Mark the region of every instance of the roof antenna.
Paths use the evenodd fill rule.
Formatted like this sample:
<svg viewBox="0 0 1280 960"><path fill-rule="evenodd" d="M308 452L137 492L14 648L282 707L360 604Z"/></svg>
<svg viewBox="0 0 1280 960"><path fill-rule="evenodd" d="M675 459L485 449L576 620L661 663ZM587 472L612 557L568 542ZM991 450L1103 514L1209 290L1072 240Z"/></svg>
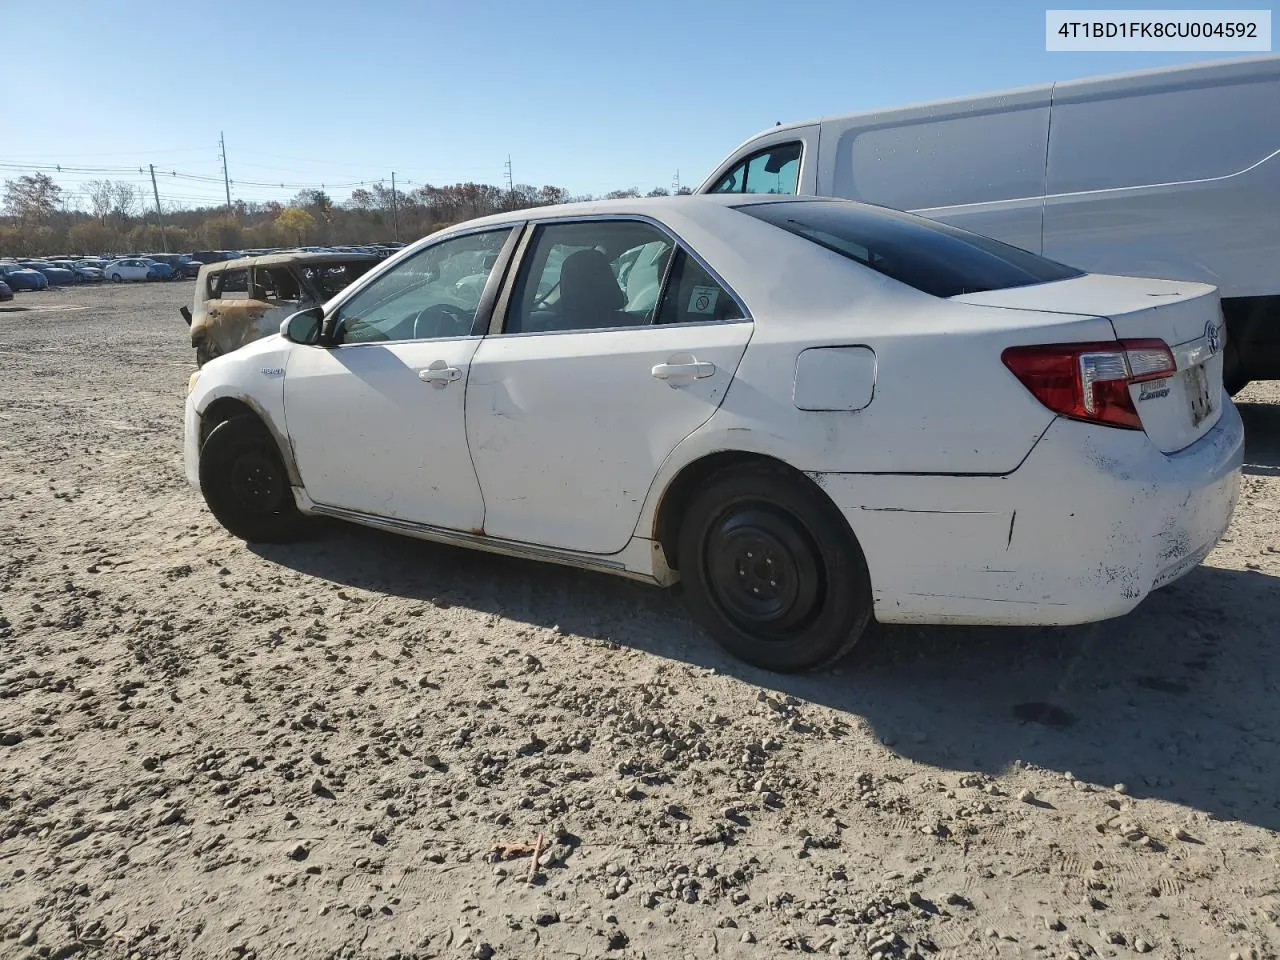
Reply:
<svg viewBox="0 0 1280 960"><path fill-rule="evenodd" d="M775 126L780 126L781 124L781 122L780 121L776 121L775 124Z"/></svg>

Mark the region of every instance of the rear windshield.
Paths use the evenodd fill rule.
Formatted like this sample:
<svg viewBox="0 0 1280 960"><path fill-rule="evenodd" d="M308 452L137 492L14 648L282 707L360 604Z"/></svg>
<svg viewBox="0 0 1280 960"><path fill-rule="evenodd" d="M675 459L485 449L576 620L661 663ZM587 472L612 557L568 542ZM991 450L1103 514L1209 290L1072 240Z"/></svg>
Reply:
<svg viewBox="0 0 1280 960"><path fill-rule="evenodd" d="M844 202L815 200L798 202L747 204L735 209L808 240L928 294L945 297L1052 282L1081 276L1083 272L1005 243L924 218L888 208Z"/></svg>

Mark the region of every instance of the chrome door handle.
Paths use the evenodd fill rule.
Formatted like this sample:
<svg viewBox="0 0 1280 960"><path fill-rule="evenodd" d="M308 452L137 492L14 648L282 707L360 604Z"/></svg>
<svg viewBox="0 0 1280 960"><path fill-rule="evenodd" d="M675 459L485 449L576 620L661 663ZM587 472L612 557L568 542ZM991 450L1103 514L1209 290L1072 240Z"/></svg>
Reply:
<svg viewBox="0 0 1280 960"><path fill-rule="evenodd" d="M651 368L651 375L656 379L670 382L709 378L714 375L716 369L713 363L693 360L688 362L668 363L657 364Z"/></svg>
<svg viewBox="0 0 1280 960"><path fill-rule="evenodd" d="M443 359L434 362L427 368L418 371L418 376L421 381L429 383L438 388L442 388L453 382L458 381L461 377L461 372L458 368L448 365Z"/></svg>

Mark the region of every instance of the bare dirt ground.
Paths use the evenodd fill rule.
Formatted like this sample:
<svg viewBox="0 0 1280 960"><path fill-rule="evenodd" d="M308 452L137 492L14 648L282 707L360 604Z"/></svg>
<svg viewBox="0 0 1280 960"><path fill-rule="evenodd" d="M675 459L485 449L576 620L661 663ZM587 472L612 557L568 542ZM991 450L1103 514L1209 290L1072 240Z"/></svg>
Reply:
<svg viewBox="0 0 1280 960"><path fill-rule="evenodd" d="M1277 957L1280 932L1280 388L1256 384L1239 398L1250 438L1242 499L1228 537L1203 566L1119 621L1074 630L882 629L850 660L825 674L780 678L726 658L685 620L678 595L610 578L450 549L335 525L300 546L251 548L223 533L181 477L181 412L191 355L177 310L192 288L181 283L19 295L20 312L0 312L0 957L781 957L789 952L861 957Z"/></svg>

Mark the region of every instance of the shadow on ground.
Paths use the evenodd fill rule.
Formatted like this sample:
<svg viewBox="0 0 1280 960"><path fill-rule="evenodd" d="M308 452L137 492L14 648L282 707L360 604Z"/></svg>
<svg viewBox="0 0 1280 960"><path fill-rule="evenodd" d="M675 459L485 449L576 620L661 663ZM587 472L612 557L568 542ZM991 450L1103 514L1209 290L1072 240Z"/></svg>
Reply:
<svg viewBox="0 0 1280 960"><path fill-rule="evenodd" d="M284 547L257 547L262 557L327 581L419 600L437 599L572 633L602 638L671 659L693 663L862 718L886 744L905 757L942 768L996 773L1018 760L1106 785L1124 783L1132 794L1169 800L1217 816L1280 831L1280 577L1204 566L1150 597L1126 618L1078 628L930 628L874 627L849 659L825 673L786 677L750 668L724 654L688 622L677 590L663 591L617 578L431 544L335 523L315 541ZM1241 402L1247 436L1246 473L1280 475L1280 404Z"/></svg>
<svg viewBox="0 0 1280 960"><path fill-rule="evenodd" d="M875 627L852 657L828 672L789 677L760 671L727 657L687 621L678 594L616 578L431 544L336 524L316 541L283 547L258 547L261 556L323 580L413 599L435 599L585 636L601 637L666 658L688 661L863 718L886 744L905 757L943 768L996 773L1018 760L1107 785L1124 782L1133 795L1158 797L1218 816L1280 830L1280 645L1275 642L1280 579L1259 573L1202 567L1149 598L1129 617L1087 627L1026 629Z"/></svg>

